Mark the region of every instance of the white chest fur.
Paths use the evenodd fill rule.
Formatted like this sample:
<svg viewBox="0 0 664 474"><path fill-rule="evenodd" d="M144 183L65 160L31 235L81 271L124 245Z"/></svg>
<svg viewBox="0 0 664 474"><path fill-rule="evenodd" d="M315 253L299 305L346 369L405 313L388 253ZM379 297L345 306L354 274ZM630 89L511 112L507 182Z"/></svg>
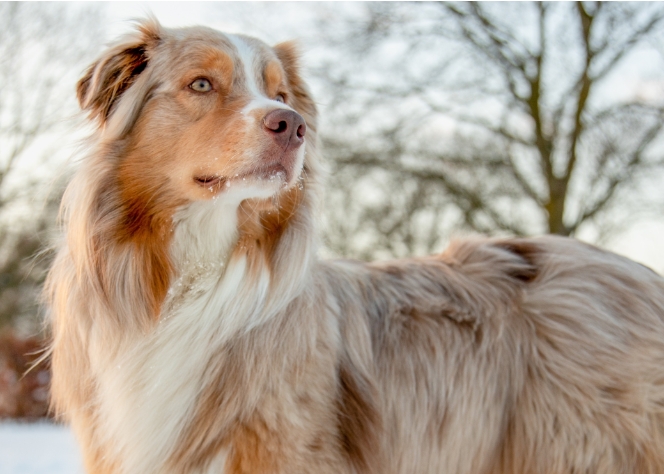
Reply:
<svg viewBox="0 0 664 474"><path fill-rule="evenodd" d="M211 201L192 205L179 214L173 242L173 257L180 274L171 285L158 326L147 334L126 334L120 347L107 351L93 351L91 362L97 371L100 422L108 439L102 440L121 461L123 471L129 474L167 473L169 469L163 464L174 450L187 422L192 416L200 390L205 386L209 361L221 345L236 333L259 323L269 283L269 275L265 274L256 279L245 278L246 260L240 257L229 264L227 256L236 239L236 208ZM213 461L209 468L210 472L220 473L223 463L223 452L221 458ZM95 340L94 330L91 343L103 347L107 341ZM115 354L105 359L94 354Z"/></svg>

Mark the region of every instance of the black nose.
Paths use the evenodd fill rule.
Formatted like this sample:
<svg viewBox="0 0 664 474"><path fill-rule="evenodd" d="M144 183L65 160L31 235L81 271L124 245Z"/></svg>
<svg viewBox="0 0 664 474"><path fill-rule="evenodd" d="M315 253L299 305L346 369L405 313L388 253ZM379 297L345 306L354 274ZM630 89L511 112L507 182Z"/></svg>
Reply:
<svg viewBox="0 0 664 474"><path fill-rule="evenodd" d="M297 149L304 141L304 137L306 132L306 125L303 118L297 113L291 110L283 109L277 109L267 113L263 120L264 127L267 133L270 134L277 144L286 151Z"/></svg>

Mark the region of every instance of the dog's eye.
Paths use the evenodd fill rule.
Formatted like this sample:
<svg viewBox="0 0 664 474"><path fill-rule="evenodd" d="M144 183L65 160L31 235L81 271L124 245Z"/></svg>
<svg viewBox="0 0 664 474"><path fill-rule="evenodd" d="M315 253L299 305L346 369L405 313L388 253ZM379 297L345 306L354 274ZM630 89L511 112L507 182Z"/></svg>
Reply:
<svg viewBox="0 0 664 474"><path fill-rule="evenodd" d="M283 94L277 94L277 96L273 99L278 102L285 103L285 95Z"/></svg>
<svg viewBox="0 0 664 474"><path fill-rule="evenodd" d="M197 92L208 92L212 90L212 86L209 80L208 80L204 78L199 78L195 80L188 86L192 89Z"/></svg>

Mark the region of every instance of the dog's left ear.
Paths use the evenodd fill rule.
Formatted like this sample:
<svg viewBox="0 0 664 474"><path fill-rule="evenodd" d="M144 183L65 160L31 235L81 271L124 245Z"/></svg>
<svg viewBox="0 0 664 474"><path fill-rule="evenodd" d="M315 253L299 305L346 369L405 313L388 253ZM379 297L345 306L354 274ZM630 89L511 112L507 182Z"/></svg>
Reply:
<svg viewBox="0 0 664 474"><path fill-rule="evenodd" d="M281 63L287 78L287 82L293 96L291 102L294 109L303 116L307 124L307 128L315 132L317 123L317 109L307 86L300 75L299 60L300 55L296 41L289 41L283 43L277 44L273 49Z"/></svg>
<svg viewBox="0 0 664 474"><path fill-rule="evenodd" d="M77 95L81 109L89 111L91 119L98 119L100 124L104 124L110 117L119 99L137 79L147 66L149 58L149 52L160 40L160 26L155 19L149 19L138 24L137 32L125 41L108 50L102 57L90 66L77 85Z"/></svg>

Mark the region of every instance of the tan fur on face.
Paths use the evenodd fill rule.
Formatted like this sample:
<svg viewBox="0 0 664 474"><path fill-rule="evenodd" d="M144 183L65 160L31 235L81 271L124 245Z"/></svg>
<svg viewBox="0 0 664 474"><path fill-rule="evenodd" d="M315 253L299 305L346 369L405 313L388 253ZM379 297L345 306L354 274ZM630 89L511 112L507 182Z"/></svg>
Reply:
<svg viewBox="0 0 664 474"><path fill-rule="evenodd" d="M286 94L286 86L283 79L284 76L283 69L280 63L275 61L271 61L266 66L264 70L263 78L267 92L269 97L274 97L278 94ZM288 100L287 95L285 99Z"/></svg>
<svg viewBox="0 0 664 474"><path fill-rule="evenodd" d="M150 20L94 63L78 84L79 101L99 125L88 156L62 201L66 232L45 286L52 322L53 407L70 423L79 441L87 471L98 474L419 473L489 474L664 473L664 281L655 273L623 258L565 238L482 240L453 243L442 255L374 264L316 259L315 219L319 213L321 169L317 148L316 106L301 76L293 42L270 47L257 40L202 28L166 29ZM274 108L293 110L305 119L307 130L301 155L282 155L261 119ZM266 175L266 163L292 167L289 174ZM199 77L211 82L211 92L196 92L189 86Z"/></svg>

